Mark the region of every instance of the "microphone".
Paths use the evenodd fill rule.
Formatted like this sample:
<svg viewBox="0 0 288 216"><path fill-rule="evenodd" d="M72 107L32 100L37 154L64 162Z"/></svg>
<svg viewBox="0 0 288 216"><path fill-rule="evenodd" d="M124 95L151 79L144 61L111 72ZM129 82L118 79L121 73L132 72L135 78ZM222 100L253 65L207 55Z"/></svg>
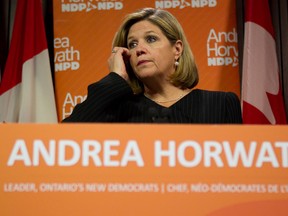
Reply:
<svg viewBox="0 0 288 216"><path fill-rule="evenodd" d="M160 110L158 110L154 107L150 107L148 110L149 115L152 121L152 122L157 123L168 123L170 122L171 110L168 108L163 108Z"/></svg>

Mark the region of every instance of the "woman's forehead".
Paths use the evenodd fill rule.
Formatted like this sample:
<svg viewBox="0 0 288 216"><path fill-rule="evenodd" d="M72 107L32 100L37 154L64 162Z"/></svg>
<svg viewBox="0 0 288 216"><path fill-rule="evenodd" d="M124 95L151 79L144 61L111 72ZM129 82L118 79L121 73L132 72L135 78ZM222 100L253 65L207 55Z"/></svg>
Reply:
<svg viewBox="0 0 288 216"><path fill-rule="evenodd" d="M156 25L146 20L142 20L144 21L140 21L132 25L130 29L129 30L128 35L128 39L137 35L138 34L142 34L153 33L153 32L158 34L162 32L161 31L160 28Z"/></svg>

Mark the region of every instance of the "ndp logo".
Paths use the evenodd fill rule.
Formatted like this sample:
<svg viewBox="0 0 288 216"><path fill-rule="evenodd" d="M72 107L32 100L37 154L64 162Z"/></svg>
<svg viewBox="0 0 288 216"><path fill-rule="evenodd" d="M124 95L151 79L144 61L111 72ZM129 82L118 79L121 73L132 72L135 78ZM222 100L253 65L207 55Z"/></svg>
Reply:
<svg viewBox="0 0 288 216"><path fill-rule="evenodd" d="M89 12L93 10L119 10L123 9L123 3L122 1L112 0L88 0L62 0L61 5L61 11L64 12Z"/></svg>
<svg viewBox="0 0 288 216"><path fill-rule="evenodd" d="M238 42L236 29L234 28L233 27L232 31L226 32L218 32L214 29L210 29L210 31L207 40L207 54L208 66L226 66L230 65L234 67L238 66L238 51L237 46Z"/></svg>
<svg viewBox="0 0 288 216"><path fill-rule="evenodd" d="M212 7L216 7L217 3L217 0L192 0L188 1L182 0L166 0L162 1L155 1L155 8L166 9L173 8L177 8L182 9L188 7L195 8Z"/></svg>
<svg viewBox="0 0 288 216"><path fill-rule="evenodd" d="M72 70L78 70L80 67L80 51L75 49L70 43L70 41L69 37L63 37L61 38L55 38L54 41L55 55L54 53L55 72L61 71Z"/></svg>

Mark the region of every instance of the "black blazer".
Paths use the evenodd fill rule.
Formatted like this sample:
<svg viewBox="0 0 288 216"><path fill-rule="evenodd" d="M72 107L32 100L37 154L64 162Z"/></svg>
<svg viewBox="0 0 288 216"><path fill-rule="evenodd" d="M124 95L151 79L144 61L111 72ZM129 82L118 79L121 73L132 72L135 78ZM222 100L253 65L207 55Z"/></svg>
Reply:
<svg viewBox="0 0 288 216"><path fill-rule="evenodd" d="M195 89L177 102L168 108L162 106L147 98L142 94L138 95L134 95L130 87L124 79L115 73L111 73L99 81L89 86L88 91L87 99L83 102L75 107L71 115L62 122L90 122L145 123L190 123L205 124L242 123L241 110L240 102L236 94L229 92L211 91Z"/></svg>

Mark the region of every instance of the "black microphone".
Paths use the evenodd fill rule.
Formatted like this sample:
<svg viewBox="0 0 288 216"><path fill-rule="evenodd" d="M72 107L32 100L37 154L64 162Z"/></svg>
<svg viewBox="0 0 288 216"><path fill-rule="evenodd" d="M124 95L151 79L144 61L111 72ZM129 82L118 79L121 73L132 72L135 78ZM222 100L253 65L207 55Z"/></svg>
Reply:
<svg viewBox="0 0 288 216"><path fill-rule="evenodd" d="M163 108L160 110L158 110L154 107L150 107L148 110L149 115L152 121L152 122L157 123L168 123L170 122L171 110L168 108Z"/></svg>

